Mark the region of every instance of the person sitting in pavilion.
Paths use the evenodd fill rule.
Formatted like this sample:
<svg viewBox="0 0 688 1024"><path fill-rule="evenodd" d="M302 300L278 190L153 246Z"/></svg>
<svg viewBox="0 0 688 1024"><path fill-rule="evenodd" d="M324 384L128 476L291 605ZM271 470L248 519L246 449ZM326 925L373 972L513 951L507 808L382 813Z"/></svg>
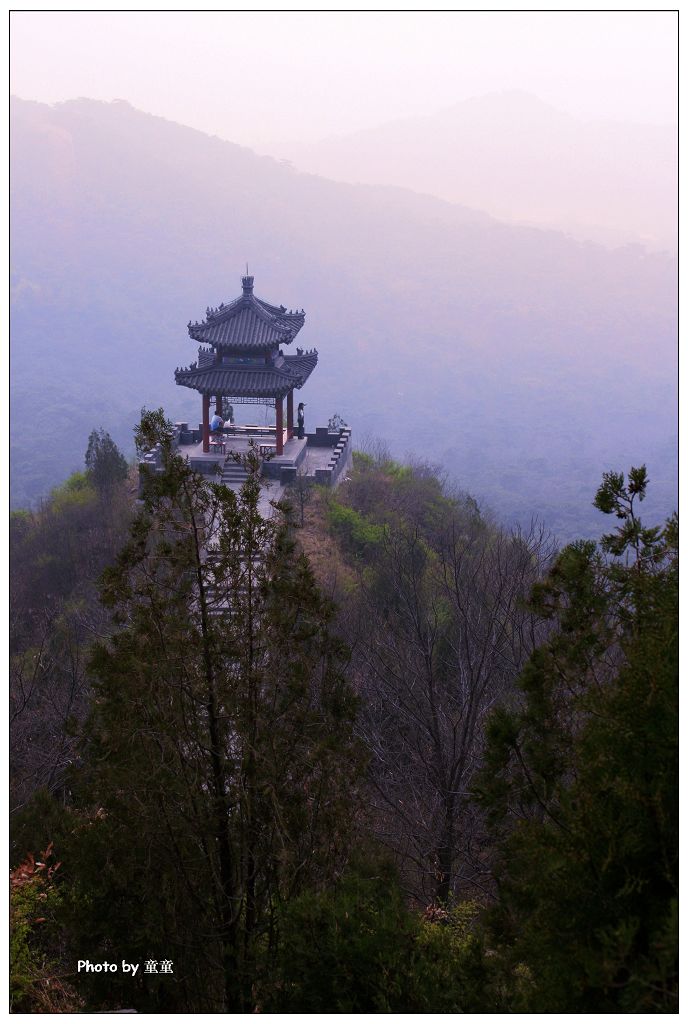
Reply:
<svg viewBox="0 0 688 1024"><path fill-rule="evenodd" d="M224 422L220 415L216 412L212 418L210 422L209 429L211 434L217 435L221 434L224 426Z"/></svg>

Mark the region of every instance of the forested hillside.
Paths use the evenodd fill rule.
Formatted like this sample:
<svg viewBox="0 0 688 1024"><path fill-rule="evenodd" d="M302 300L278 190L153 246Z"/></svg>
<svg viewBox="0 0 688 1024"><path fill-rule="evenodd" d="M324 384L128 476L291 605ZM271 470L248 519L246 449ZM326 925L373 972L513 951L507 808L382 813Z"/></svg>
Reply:
<svg viewBox="0 0 688 1024"><path fill-rule="evenodd" d="M174 420L199 421L200 405L188 391L173 385L173 369L197 358L184 325L236 295L247 259L260 297L307 311L304 345L320 350L318 371L304 392L310 426L325 422L337 410L361 440L369 434L386 438L393 453L442 463L454 479L506 522L527 526L535 513L562 539L598 534L601 520L586 500L609 465L625 465L642 450L654 484L648 499L659 520L675 506L675 260L634 246L611 250L574 241L556 232L506 226L474 210L398 189L339 184L305 174L233 144L134 110L128 104L78 100L53 107L17 100L12 103L12 335L11 339L12 501L15 508L33 503L81 465L82 440L94 426L103 426L130 456L132 430L142 405L164 405Z"/></svg>
<svg viewBox="0 0 688 1024"><path fill-rule="evenodd" d="M260 460L246 456L247 481L238 494L194 474L171 447L162 411L144 414L135 435L139 452L160 443L165 472L150 479L139 503L118 452L104 433L90 434L85 470L65 481L38 510L12 514L12 994L14 1011L266 1012L676 1012L677 521L650 525L637 514L650 484L644 467L605 475L594 502L610 533L557 550L546 531L505 528L425 462L400 463L379 443L355 454L351 475L336 492L300 483L268 522L258 514ZM118 967L92 973L76 968L84 960Z"/></svg>

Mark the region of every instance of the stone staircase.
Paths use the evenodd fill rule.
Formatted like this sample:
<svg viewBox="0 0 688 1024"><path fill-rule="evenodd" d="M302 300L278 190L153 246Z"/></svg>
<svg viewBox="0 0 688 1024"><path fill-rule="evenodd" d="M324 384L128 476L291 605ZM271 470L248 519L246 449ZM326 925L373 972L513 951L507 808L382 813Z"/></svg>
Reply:
<svg viewBox="0 0 688 1024"><path fill-rule="evenodd" d="M220 482L226 486L233 490L238 491L249 475L246 469L241 465L235 462L232 458L228 458L223 467Z"/></svg>
<svg viewBox="0 0 688 1024"><path fill-rule="evenodd" d="M207 612L212 618L223 617L233 617L232 592L240 599L245 598L247 591L245 585L239 587L238 592L232 591L227 587L217 586L208 580L206 584ZM206 564L216 562L219 558L217 551L209 550L206 553ZM258 571L263 561L263 553L259 553L252 558L254 565ZM244 573L246 569L246 562L244 559L242 566Z"/></svg>

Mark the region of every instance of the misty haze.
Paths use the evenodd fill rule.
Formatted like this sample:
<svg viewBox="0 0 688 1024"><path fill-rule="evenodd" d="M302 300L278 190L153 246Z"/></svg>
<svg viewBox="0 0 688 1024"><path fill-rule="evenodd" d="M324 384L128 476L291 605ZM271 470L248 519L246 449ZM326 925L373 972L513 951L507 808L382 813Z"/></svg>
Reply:
<svg viewBox="0 0 688 1024"><path fill-rule="evenodd" d="M310 144L274 144L269 151L292 159L297 167L339 180L403 186L481 210L503 220L562 230L581 238L609 244L640 243L650 248L675 252L677 241L677 135L674 127L576 118L524 92L504 92L474 98L427 116L386 123L367 131Z"/></svg>
<svg viewBox="0 0 688 1024"><path fill-rule="evenodd" d="M53 106L17 100L12 105L12 489L14 506L35 501L79 465L88 431L103 425L130 454L131 429L141 405L163 405L172 417L198 423L200 412L190 395L173 384L173 370L196 357L184 325L208 304L230 301L248 260L259 296L283 295L309 311L303 343L320 351L318 380L304 391L313 423L340 412L361 440L366 434L386 439L393 452L442 464L456 482L508 523L540 516L561 539L596 531L597 518L589 499L602 470L639 458L649 465L657 512L668 512L675 501L676 265L672 253L636 244L603 245L560 231L509 224L479 209L389 185L349 185L314 176L227 142L137 111L124 102L71 101ZM512 107L541 110L530 97L495 96L471 108L485 110L485 136L494 117L503 126ZM556 191L552 179L535 177L535 154L524 147L520 183L540 184L545 204ZM38 400L42 419L51 425L38 447L24 428ZM656 221L656 238L670 227L671 190L654 195L667 214ZM474 119L470 145L472 167L485 160ZM600 179L594 222L598 231L610 181ZM419 177L426 165L422 143L409 163ZM435 134L428 166L437 168L439 139ZM648 174L634 189L652 192L656 181ZM501 204L506 205L513 176L506 174ZM667 142L664 181L674 173ZM627 221L627 235L641 234L641 223ZM560 205L562 220L577 213ZM552 136L542 133L541 146L552 145ZM546 107L547 122L561 120Z"/></svg>
<svg viewBox="0 0 688 1024"><path fill-rule="evenodd" d="M677 11L339 12L17 11L11 12L10 191L10 1013L677 1014L678 1006L677 24Z"/></svg>

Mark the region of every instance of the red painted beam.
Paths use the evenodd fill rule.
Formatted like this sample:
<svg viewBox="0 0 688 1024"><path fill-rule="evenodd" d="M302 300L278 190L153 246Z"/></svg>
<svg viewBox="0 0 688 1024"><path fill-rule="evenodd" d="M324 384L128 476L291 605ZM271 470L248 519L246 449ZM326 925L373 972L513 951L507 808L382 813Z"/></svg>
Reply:
<svg viewBox="0 0 688 1024"><path fill-rule="evenodd" d="M283 401L281 397L276 399L275 403L276 409L276 455L279 456L283 455L284 446L283 431Z"/></svg>
<svg viewBox="0 0 688 1024"><path fill-rule="evenodd" d="M204 394L202 397L202 417L203 439L203 453L209 453L209 443L210 437L209 420L210 396Z"/></svg>
<svg viewBox="0 0 688 1024"><path fill-rule="evenodd" d="M293 438L294 434L294 423L293 392L293 388L287 393L287 440Z"/></svg>

